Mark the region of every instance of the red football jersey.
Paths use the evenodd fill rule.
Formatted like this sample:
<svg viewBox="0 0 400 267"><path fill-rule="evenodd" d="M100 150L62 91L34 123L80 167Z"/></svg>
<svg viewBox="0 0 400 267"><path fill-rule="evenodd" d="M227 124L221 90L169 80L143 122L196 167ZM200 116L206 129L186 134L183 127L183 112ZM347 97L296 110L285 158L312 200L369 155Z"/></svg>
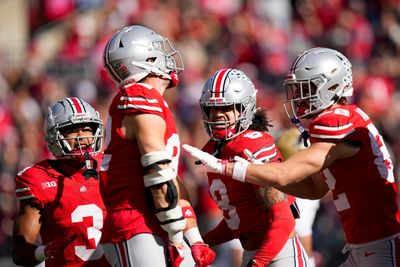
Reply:
<svg viewBox="0 0 400 267"><path fill-rule="evenodd" d="M100 195L99 186L99 181L92 178L87 180L82 175L80 171L73 168L68 164L68 160L45 160L24 169L16 177L16 194L19 200L24 201L32 201L37 206L42 209L42 222L40 233L43 244L47 244L56 238L61 236L77 234L78 236L65 250L63 254L54 256L56 257L46 260L46 266L109 266L104 256L103 251L100 245L98 246L101 236L101 231L105 214L105 208ZM62 173L56 170L63 169Z"/></svg>
<svg viewBox="0 0 400 267"><path fill-rule="evenodd" d="M180 150L180 143L172 113L162 96L157 90L145 84L138 83L125 86L118 91L111 104L107 121L106 134L106 149L100 172L102 196L108 212L104 225L101 243L118 242L126 240L139 233L155 233L159 235L166 235L165 231L161 229L159 222L154 214L146 197L143 178L144 170L141 161L141 154L136 140L126 139L121 133L121 122L125 115L145 113L158 115L164 119L166 124L166 131L164 137L166 148L174 157L170 164L176 172Z"/></svg>
<svg viewBox="0 0 400 267"><path fill-rule="evenodd" d="M333 107L325 111L312 121L309 127L311 138L311 143L320 142L353 142L360 145L361 151L351 158L336 161L331 167L323 171L327 183L333 194L333 200L341 219L347 241L351 244L359 244L389 237L400 232L399 215L399 209L397 205L397 189L393 172L393 165L388 151L381 136L369 117L355 105Z"/></svg>
<svg viewBox="0 0 400 267"><path fill-rule="evenodd" d="M242 233L250 231L255 231L264 229L269 225L267 213L262 208L257 199L254 189L259 186L234 180L230 177L221 174L211 173L207 173L211 196L222 211L229 228L232 230L237 238ZM232 160L234 156L239 156L245 159L249 159L242 151L247 148L258 159L264 162L278 162L282 161L282 157L277 147L275 146L273 138L267 133L258 131L248 130L239 135L235 138L227 142L222 150L220 155L217 155L218 158ZM216 142L211 140L204 146L203 150L211 154L215 154L216 150Z"/></svg>

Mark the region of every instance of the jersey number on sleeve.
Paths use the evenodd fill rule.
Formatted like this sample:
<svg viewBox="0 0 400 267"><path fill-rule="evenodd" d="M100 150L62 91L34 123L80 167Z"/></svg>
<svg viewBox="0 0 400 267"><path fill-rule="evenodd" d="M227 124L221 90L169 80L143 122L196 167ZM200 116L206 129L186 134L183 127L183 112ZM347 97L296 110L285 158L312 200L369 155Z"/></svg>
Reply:
<svg viewBox="0 0 400 267"><path fill-rule="evenodd" d="M369 132L372 150L373 153L376 157L375 162L374 162L379 172L381 177L387 180L392 183L394 182L393 164L391 160L390 155L383 141L382 137L379 133L376 127L371 123L367 127ZM337 194L337 198L333 200L338 212L351 208L351 207L345 192ZM331 190L335 190L336 180L332 173L327 168L323 172L326 178L327 185Z"/></svg>
<svg viewBox="0 0 400 267"><path fill-rule="evenodd" d="M262 134L259 132L255 131L253 132L249 132L243 135L243 137L249 138L250 139L256 139L262 137Z"/></svg>

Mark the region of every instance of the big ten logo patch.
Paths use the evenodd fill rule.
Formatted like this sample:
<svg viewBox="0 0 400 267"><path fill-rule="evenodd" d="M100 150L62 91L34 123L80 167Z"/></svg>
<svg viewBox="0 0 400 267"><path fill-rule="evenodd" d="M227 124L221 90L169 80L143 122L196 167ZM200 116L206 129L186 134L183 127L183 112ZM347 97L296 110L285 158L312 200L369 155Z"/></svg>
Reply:
<svg viewBox="0 0 400 267"><path fill-rule="evenodd" d="M53 187L57 187L57 185L56 181L51 181L49 182L45 182L41 183L42 189L50 188Z"/></svg>

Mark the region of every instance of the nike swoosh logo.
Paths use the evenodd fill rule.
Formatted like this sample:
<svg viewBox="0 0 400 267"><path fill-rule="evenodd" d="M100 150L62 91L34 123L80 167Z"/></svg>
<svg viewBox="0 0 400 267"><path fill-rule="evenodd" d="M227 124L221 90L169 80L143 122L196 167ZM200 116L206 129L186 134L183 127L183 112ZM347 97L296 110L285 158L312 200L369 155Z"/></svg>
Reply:
<svg viewBox="0 0 400 267"><path fill-rule="evenodd" d="M369 252L365 251L364 256L367 257L378 253L375 252Z"/></svg>

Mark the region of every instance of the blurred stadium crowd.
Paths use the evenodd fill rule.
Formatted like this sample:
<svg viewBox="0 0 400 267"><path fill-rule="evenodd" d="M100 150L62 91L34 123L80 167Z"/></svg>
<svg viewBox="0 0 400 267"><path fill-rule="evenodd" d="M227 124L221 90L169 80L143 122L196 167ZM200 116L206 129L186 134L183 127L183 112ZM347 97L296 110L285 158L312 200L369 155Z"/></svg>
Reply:
<svg viewBox="0 0 400 267"><path fill-rule="evenodd" d="M92 104L101 114L105 121L107 107L115 89L102 68L102 52L107 38L117 29L130 24L143 24L168 37L181 53L185 64L185 70L180 76L180 86L167 92L167 99L175 114L182 142L201 147L208 137L204 129L198 102L203 83L216 69L224 67L235 67L244 71L254 82L259 91L259 106L266 108L274 126L272 133L277 139L281 132L291 126L281 104L284 94L282 82L292 60L301 51L316 46L330 47L341 51L349 58L353 65L355 95L353 100L372 117L385 139L398 169L400 159L400 105L400 0L155 0L30 0L18 2L24 13L26 33L23 53L7 49L0 49L0 257L9 258L10 242L13 220L17 210L14 188L14 178L17 171L49 155L43 139L43 116L50 103L66 96L78 96ZM328 196L323 201L314 226L315 230L314 243L320 257L321 266L336 266L342 259L341 252L344 242L338 218ZM183 155L180 173L191 188L194 204L199 213L200 226L206 229L217 212L207 196L207 182L198 172L189 158ZM7 3L14 0L1 0L0 9Z"/></svg>

